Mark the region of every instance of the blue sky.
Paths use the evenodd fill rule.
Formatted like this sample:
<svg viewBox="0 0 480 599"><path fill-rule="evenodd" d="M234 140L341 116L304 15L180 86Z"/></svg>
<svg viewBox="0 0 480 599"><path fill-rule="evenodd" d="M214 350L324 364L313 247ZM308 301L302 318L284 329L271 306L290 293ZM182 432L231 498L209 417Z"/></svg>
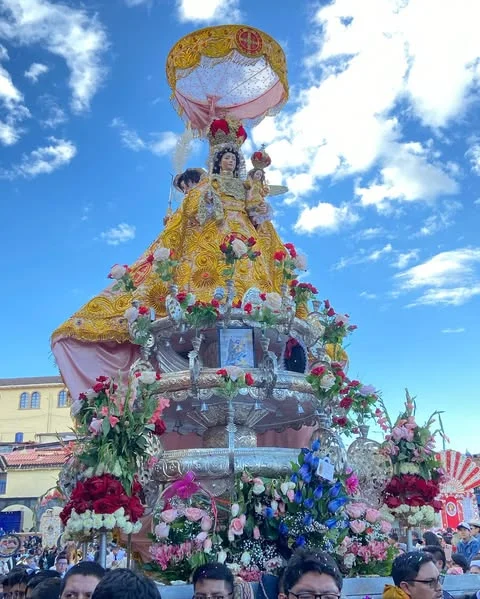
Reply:
<svg viewBox="0 0 480 599"><path fill-rule="evenodd" d="M350 341L351 375L379 388L394 414L401 406L406 385L419 401L420 420L435 409L446 410L444 420L454 448L480 452L475 426L479 394L477 386L480 290L479 195L480 153L478 85L480 70L479 3L475 0L334 1L330 3L291 0L255 2L249 0L88 0L82 3L45 0L0 0L0 182L3 302L0 377L48 375L57 373L49 348L49 335L58 325L105 286L112 263L132 263L160 232L169 196L173 148L184 127L171 105L164 67L169 48L186 33L209 24L241 22L263 29L283 45L288 59L291 100L277 117L266 119L251 132L249 149L266 142L273 161L269 182L288 185L290 194L274 199L275 221L284 240L293 242L310 256L308 277L340 312L348 312L359 328ZM205 151L196 145L189 164L202 165Z"/></svg>

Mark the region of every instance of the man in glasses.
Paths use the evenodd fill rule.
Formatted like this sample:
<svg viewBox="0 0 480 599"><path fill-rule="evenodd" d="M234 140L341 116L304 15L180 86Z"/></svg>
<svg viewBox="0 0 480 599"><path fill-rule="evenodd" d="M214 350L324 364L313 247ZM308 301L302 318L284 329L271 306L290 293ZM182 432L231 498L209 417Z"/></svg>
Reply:
<svg viewBox="0 0 480 599"><path fill-rule="evenodd" d="M192 579L194 590L194 595L193 599L231 599L233 595L234 579L231 570L223 564L219 563L208 563L197 568L193 574Z"/></svg>
<svg viewBox="0 0 480 599"><path fill-rule="evenodd" d="M324 552L311 549L298 549L290 559L283 574L281 591L278 595L278 599L340 599L343 582L342 576L336 563L331 556Z"/></svg>
<svg viewBox="0 0 480 599"><path fill-rule="evenodd" d="M434 558L430 553L423 551L412 551L399 556L394 560L391 573L395 586L390 585L386 585L383 595L383 599L442 599L442 588L443 578L435 564Z"/></svg>

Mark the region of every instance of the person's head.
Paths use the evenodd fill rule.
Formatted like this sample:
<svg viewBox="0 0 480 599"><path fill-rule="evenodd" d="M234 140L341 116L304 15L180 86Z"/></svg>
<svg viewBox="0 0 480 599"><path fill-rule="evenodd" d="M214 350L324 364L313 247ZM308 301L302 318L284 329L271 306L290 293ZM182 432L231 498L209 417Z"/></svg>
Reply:
<svg viewBox="0 0 480 599"><path fill-rule="evenodd" d="M470 571L469 569L470 574L480 574L480 555L475 555L472 559L470 563Z"/></svg>
<svg viewBox="0 0 480 599"><path fill-rule="evenodd" d="M443 549L440 545L425 545L422 549L433 556L434 560L436 566L439 571L443 571L446 567L446 557L445 553Z"/></svg>
<svg viewBox="0 0 480 599"><path fill-rule="evenodd" d="M62 552L63 553L59 553L56 557L54 567L55 565L55 570L61 574L62 575L67 571L68 565L68 559L67 554Z"/></svg>
<svg viewBox="0 0 480 599"><path fill-rule="evenodd" d="M99 564L95 562L84 561L75 565L65 574L60 591L60 599L90 599L95 589L105 574L105 569Z"/></svg>
<svg viewBox="0 0 480 599"><path fill-rule="evenodd" d="M459 566L463 571L463 573L467 573L469 570L470 564L468 559L463 555L457 553L453 553L451 558L454 565Z"/></svg>
<svg viewBox="0 0 480 599"><path fill-rule="evenodd" d="M320 595L324 599L336 599L340 598L343 581L339 568L331 556L324 552L310 549L298 549L292 556L287 564L283 576L283 592L279 594L279 599L314 599Z"/></svg>
<svg viewBox="0 0 480 599"><path fill-rule="evenodd" d="M238 152L233 148L224 148L216 153L213 162L213 170L212 168L214 174L219 174L223 172L231 172L236 178L238 175L239 159Z"/></svg>
<svg viewBox="0 0 480 599"><path fill-rule="evenodd" d="M180 190L185 194L186 194L200 182L202 175L201 170L189 168L182 173L174 179L174 184L176 188Z"/></svg>
<svg viewBox="0 0 480 599"><path fill-rule="evenodd" d="M58 599L60 591L61 583L61 579L58 577L51 577L45 579L33 589L31 597L33 599Z"/></svg>
<svg viewBox="0 0 480 599"><path fill-rule="evenodd" d="M20 568L15 568L10 571L5 580L3 585L4 599L24 599L29 576L24 567Z"/></svg>
<svg viewBox="0 0 480 599"><path fill-rule="evenodd" d="M160 594L155 583L150 579L129 569L120 568L106 573L95 589L91 599L160 599Z"/></svg>
<svg viewBox="0 0 480 599"><path fill-rule="evenodd" d="M33 591L39 584L48 579L53 578L60 579L60 575L57 571L53 570L37 570L34 574L30 576L26 588L26 599L32 599L32 595Z"/></svg>
<svg viewBox="0 0 480 599"><path fill-rule="evenodd" d="M231 570L223 564L211 562L198 567L193 573L192 577L192 581L194 589L194 595L196 599L207 599L208 596L214 599L226 599L233 596L234 579Z"/></svg>
<svg viewBox="0 0 480 599"><path fill-rule="evenodd" d="M466 522L461 522L457 527L458 534L461 539L462 540L466 542L470 541L472 535L471 526Z"/></svg>
<svg viewBox="0 0 480 599"><path fill-rule="evenodd" d="M475 520L469 522L470 525L472 530L472 534L475 536L476 536L480 535L480 522L479 520Z"/></svg>
<svg viewBox="0 0 480 599"><path fill-rule="evenodd" d="M427 531L423 533L423 544L427 546L438 545L440 545L440 541L438 537L434 532L431 531Z"/></svg>
<svg viewBox="0 0 480 599"><path fill-rule="evenodd" d="M263 170L258 168L254 168L248 172L248 178L249 178L254 181L264 181L265 179L265 174Z"/></svg>
<svg viewBox="0 0 480 599"><path fill-rule="evenodd" d="M398 533L392 532L389 534L388 542L390 545L394 545L398 543L399 539Z"/></svg>
<svg viewBox="0 0 480 599"><path fill-rule="evenodd" d="M393 562L391 574L395 585L400 588L412 599L442 599L442 586L443 578L435 564L433 556L429 553L424 551L412 551L399 556Z"/></svg>

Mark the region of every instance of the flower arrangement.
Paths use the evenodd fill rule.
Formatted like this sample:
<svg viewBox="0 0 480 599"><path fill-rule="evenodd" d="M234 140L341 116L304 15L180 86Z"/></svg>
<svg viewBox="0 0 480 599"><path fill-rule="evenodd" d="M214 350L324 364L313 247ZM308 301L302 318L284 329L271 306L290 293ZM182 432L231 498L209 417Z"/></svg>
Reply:
<svg viewBox="0 0 480 599"><path fill-rule="evenodd" d="M319 402L319 407L323 410L328 404L332 410L336 400L347 378L340 363L333 362L329 365L319 365L314 367L306 377L306 381L311 385Z"/></svg>
<svg viewBox="0 0 480 599"><path fill-rule="evenodd" d="M353 325L349 324L350 318L348 314L336 313L334 309L331 305L328 299L323 301L323 307L321 311L321 320L325 330L323 339L325 344L341 344L346 336L357 329L357 325Z"/></svg>
<svg viewBox="0 0 480 599"><path fill-rule="evenodd" d="M136 290L137 288L134 283L129 266L125 265L116 264L112 266L108 278L112 279L116 281L112 288L113 291L117 291L122 290L127 292L131 292Z"/></svg>
<svg viewBox="0 0 480 599"><path fill-rule="evenodd" d="M396 553L395 547L391 546L388 541L388 535L392 528L391 516L379 510L370 507L366 504L361 502L348 503L345 509L348 519L348 533L335 551L337 560L342 570L351 577L369 575L388 576L391 571L391 566Z"/></svg>
<svg viewBox="0 0 480 599"><path fill-rule="evenodd" d="M355 433L359 432L359 427L363 426L369 421L375 419L375 407L378 401L378 395L374 387L370 385L363 385L359 380L351 380L345 379L344 385L339 392L341 398L338 404L339 409L343 411L343 415L346 420L344 427L344 433L348 435L352 432Z"/></svg>
<svg viewBox="0 0 480 599"><path fill-rule="evenodd" d="M281 270L282 278L282 284L285 285L296 278L296 270L306 270L307 266L306 257L298 253L293 243L287 243L283 245L285 249L277 250L273 255L276 267Z"/></svg>
<svg viewBox="0 0 480 599"><path fill-rule="evenodd" d="M266 326L271 326L277 324L279 319L282 307L282 298L277 292L270 292L268 293L261 293L260 298L262 302L260 305L253 306L252 303L248 302L242 307L247 316L252 320Z"/></svg>
<svg viewBox="0 0 480 599"><path fill-rule="evenodd" d="M385 503L397 517L409 524L424 524L431 523L434 511L439 511L442 503L435 499L440 493L439 484L444 474L440 461L435 452L435 438L437 433L444 435L440 412L434 412L422 427L415 420L416 406L415 399L411 398L407 390L404 410L393 424L384 405L381 403L383 410L377 410L377 417L388 431L382 446L382 451L391 457L395 474L384 491ZM432 433L431 428L435 421L435 416L439 416L440 428Z"/></svg>
<svg viewBox="0 0 480 599"><path fill-rule="evenodd" d="M235 270L236 262L241 259L246 257L252 261L254 261L262 252L251 249L256 245L256 240L253 236L247 239L242 239L235 234L230 234L220 246L220 249L224 256L227 267L223 272L224 276L229 278L233 278Z"/></svg>
<svg viewBox="0 0 480 599"><path fill-rule="evenodd" d="M248 372L244 372L242 368L231 365L217 370L216 374L220 376L222 381L222 385L219 390L227 397L235 397L239 389L254 385L253 376Z"/></svg>
<svg viewBox="0 0 480 599"><path fill-rule="evenodd" d="M132 340L139 345L144 345L149 339L151 328L151 311L147 306L139 305L133 305L125 311L124 315L129 325Z"/></svg>
<svg viewBox="0 0 480 599"><path fill-rule="evenodd" d="M162 281L167 282L173 280L174 271L178 264L178 261L174 260L173 250L162 247L158 247L153 253L148 255L146 260L153 265L154 270L158 275Z"/></svg>
<svg viewBox="0 0 480 599"><path fill-rule="evenodd" d="M301 304L305 304L309 301L314 298L318 291L314 286L309 283L301 283L294 279L290 281L290 294L294 301L297 307Z"/></svg>
<svg viewBox="0 0 480 599"><path fill-rule="evenodd" d="M213 299L209 302L205 302L197 300L192 304L186 307L184 314L186 322L191 326L197 329L209 328L215 324L220 314L219 309L220 305L217 299Z"/></svg>
<svg viewBox="0 0 480 599"><path fill-rule="evenodd" d="M69 500L59 515L66 528L67 537L76 538L84 538L101 529L112 530L116 528L127 534L138 532L142 528L139 519L144 514L144 507L139 497L142 490L141 486L135 479L128 493L121 481L109 474L102 475L88 478L84 481L78 481Z"/></svg>

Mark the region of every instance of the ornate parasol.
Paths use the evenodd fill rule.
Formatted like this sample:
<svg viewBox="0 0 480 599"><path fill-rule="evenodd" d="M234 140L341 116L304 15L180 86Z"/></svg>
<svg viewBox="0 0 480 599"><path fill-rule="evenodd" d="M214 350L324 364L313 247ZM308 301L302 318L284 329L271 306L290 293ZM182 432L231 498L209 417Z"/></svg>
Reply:
<svg viewBox="0 0 480 599"><path fill-rule="evenodd" d="M254 28L240 25L225 25L202 29L188 34L175 44L168 55L166 70L168 82L172 90L172 100L176 110L193 130L202 135L212 119L220 117L233 117L240 120L257 123L268 115L272 115L279 111L288 98L288 87L285 55L279 44L272 38L263 32Z"/></svg>

